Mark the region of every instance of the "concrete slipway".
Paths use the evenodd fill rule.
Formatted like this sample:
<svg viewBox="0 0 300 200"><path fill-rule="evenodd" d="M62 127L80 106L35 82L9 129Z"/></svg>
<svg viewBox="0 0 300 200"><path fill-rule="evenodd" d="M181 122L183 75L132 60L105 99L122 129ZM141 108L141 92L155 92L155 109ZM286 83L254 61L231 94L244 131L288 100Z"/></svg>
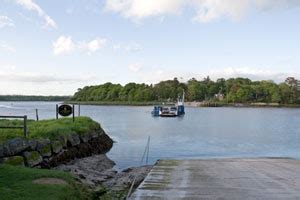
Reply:
<svg viewBox="0 0 300 200"><path fill-rule="evenodd" d="M168 199L172 200L177 199L226 199L231 200L240 199L244 200L251 199L266 199L275 200L280 199L284 200L295 199L300 199L300 161L286 158L259 158L257 159L216 159L194 160L162 160L158 161L144 181L132 195L130 199L153 200Z"/></svg>

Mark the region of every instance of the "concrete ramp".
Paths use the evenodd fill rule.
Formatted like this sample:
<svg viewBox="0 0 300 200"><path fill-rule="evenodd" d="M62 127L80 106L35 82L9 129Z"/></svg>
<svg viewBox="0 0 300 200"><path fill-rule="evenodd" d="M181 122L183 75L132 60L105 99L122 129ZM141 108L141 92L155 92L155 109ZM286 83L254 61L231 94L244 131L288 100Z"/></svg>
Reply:
<svg viewBox="0 0 300 200"><path fill-rule="evenodd" d="M177 199L185 199L189 200L196 199L204 199L211 200L220 199L233 200L240 199L244 200L251 199L289 200L300 199L300 161L291 159L279 158L261 158L257 159L218 159L196 160L162 160L158 161L146 178L136 191L132 194L131 199L152 200L168 199L172 200Z"/></svg>

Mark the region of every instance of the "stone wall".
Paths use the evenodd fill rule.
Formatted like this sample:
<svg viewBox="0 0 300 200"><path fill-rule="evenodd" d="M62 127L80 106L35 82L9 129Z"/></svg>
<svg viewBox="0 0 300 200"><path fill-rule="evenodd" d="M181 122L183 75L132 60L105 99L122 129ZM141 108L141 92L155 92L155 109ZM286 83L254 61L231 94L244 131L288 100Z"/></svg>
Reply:
<svg viewBox="0 0 300 200"><path fill-rule="evenodd" d="M15 138L8 141L0 145L0 163L15 165L21 165L29 167L49 168L57 166L57 165L66 163L76 158L80 158L90 156L94 154L100 154L108 152L111 148L113 144L112 139L101 129L97 130L97 131L80 135L75 133L71 133L67 135L62 135L58 137L54 140L44 139L35 139L27 140L23 138Z"/></svg>

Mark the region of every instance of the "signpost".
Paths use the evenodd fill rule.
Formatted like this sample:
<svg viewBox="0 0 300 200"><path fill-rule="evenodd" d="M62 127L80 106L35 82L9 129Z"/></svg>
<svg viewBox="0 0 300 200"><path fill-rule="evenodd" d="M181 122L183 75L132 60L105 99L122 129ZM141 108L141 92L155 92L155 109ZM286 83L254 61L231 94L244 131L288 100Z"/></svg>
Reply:
<svg viewBox="0 0 300 200"><path fill-rule="evenodd" d="M58 105L57 103L56 108L56 119L58 119L58 115L65 117L67 117L71 115L72 113L73 123L75 120L75 115L74 104L72 104L72 106L68 104L66 104Z"/></svg>

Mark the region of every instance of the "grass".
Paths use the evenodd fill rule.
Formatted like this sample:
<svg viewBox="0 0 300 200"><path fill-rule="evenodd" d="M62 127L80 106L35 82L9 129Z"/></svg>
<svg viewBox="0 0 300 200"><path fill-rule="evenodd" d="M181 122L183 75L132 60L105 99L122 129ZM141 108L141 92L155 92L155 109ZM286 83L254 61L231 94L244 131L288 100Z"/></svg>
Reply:
<svg viewBox="0 0 300 200"><path fill-rule="evenodd" d="M11 200L36 200L40 199L47 200L69 200L90 199L91 195L87 189L77 183L73 177L69 174L64 172L52 170L39 169L35 169L20 167L4 165L0 165L0 199ZM56 178L61 179L69 183L65 185L61 185L39 184L33 183L33 180L40 178Z"/></svg>
<svg viewBox="0 0 300 200"><path fill-rule="evenodd" d="M28 120L28 131L29 135L28 138L31 139L36 138L34 139L41 138L48 138L51 140L55 138L60 135L66 135L72 133L76 133L80 135L99 129L100 128L100 124L87 117L76 117L74 123L71 118L61 118L57 120L56 119L46 120L42 120L38 121ZM24 137L23 129L0 129L0 142L17 137ZM23 120L0 120L0 126L19 126L23 125Z"/></svg>

